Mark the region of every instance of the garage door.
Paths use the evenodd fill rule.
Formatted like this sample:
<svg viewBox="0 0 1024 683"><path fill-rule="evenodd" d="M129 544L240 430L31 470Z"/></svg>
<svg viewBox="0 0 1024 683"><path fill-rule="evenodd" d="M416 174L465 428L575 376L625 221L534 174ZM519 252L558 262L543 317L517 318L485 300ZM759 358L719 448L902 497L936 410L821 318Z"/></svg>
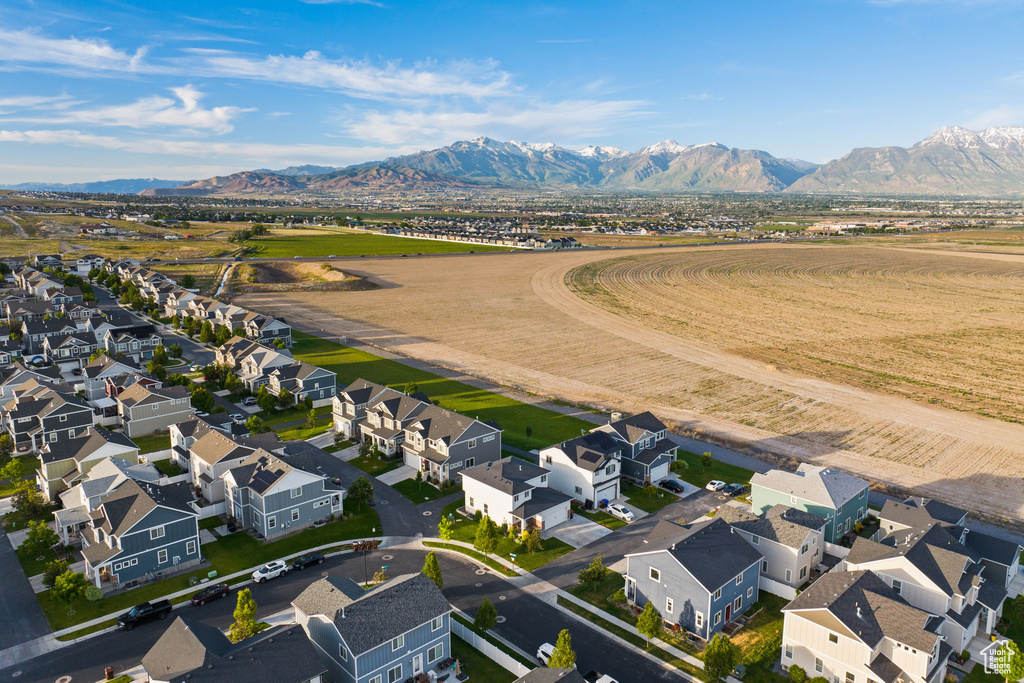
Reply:
<svg viewBox="0 0 1024 683"><path fill-rule="evenodd" d="M668 462L651 469L651 481L655 482L669 476L669 464Z"/></svg>
<svg viewBox="0 0 1024 683"><path fill-rule="evenodd" d="M598 490L595 495L596 499L595 503L600 503L602 500L606 499L610 501L619 497L618 488L618 481Z"/></svg>
<svg viewBox="0 0 1024 683"><path fill-rule="evenodd" d="M566 503L558 505L547 510L541 515L543 520L545 529L552 528L568 520L569 504L568 500Z"/></svg>

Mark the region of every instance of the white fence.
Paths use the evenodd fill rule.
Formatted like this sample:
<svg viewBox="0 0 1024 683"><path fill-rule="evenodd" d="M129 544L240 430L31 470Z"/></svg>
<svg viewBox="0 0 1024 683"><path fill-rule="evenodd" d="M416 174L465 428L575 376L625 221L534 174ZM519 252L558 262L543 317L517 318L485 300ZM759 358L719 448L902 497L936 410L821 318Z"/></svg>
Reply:
<svg viewBox="0 0 1024 683"><path fill-rule="evenodd" d="M199 519L204 519L215 516L225 514L226 510L226 502L223 501L215 504L206 504L200 507L194 500L191 504L192 508L199 514Z"/></svg>
<svg viewBox="0 0 1024 683"><path fill-rule="evenodd" d="M845 560L851 549L833 543L825 542L825 552L829 554Z"/></svg>
<svg viewBox="0 0 1024 683"><path fill-rule="evenodd" d="M533 669L523 664L508 654L453 618L451 624L452 633L465 641L487 657L518 677L523 676Z"/></svg>
<svg viewBox="0 0 1024 683"><path fill-rule="evenodd" d="M762 575L759 578L759 590L769 592L782 598L791 600L796 597L797 593L794 588L784 583L776 581Z"/></svg>

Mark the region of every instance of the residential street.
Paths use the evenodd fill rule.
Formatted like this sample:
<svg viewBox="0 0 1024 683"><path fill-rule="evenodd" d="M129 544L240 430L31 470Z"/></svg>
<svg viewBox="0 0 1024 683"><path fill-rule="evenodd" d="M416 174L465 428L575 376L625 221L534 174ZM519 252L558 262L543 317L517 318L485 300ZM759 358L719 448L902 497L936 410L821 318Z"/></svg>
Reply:
<svg viewBox="0 0 1024 683"><path fill-rule="evenodd" d="M19 644L33 640L50 632L50 627L41 609L29 582L23 571L7 534L0 529L0 576L3 576L3 588L0 592L0 613L3 625L0 629L0 651Z"/></svg>

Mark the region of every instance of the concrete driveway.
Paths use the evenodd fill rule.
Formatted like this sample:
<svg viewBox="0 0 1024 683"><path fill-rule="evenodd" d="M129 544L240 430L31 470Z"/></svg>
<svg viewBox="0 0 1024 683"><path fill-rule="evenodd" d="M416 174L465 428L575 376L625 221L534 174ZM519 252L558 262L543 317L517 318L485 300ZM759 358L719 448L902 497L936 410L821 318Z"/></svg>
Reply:
<svg viewBox="0 0 1024 683"><path fill-rule="evenodd" d="M554 537L576 548L582 547L598 540L611 533L612 530L588 519L580 515L576 515L572 518L553 528L544 530L541 534L542 538Z"/></svg>
<svg viewBox="0 0 1024 683"><path fill-rule="evenodd" d="M410 466L404 465L396 469L382 474L375 478L380 482L389 486L401 481L415 478L417 470Z"/></svg>

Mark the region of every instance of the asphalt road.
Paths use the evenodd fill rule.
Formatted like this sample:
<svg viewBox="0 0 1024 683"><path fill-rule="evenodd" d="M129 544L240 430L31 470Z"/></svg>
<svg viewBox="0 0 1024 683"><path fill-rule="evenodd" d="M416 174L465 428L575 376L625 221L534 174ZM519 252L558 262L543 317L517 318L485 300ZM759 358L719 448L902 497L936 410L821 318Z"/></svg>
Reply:
<svg viewBox="0 0 1024 683"><path fill-rule="evenodd" d="M50 628L46 618L41 609L30 584L23 571L7 534L0 529L0 574L3 578L3 586L0 592L0 650L33 640L50 632Z"/></svg>
<svg viewBox="0 0 1024 683"><path fill-rule="evenodd" d="M598 630L576 620L489 572L483 575L477 574L477 566L460 557L443 554L440 558L445 581L444 594L455 606L472 614L486 595L506 620L493 630L531 655L542 642L554 642L560 629L570 629L581 670L597 669L624 683L632 681L679 681L674 674L642 656L620 646ZM158 621L140 626L132 631L107 633L0 672L0 679L43 683L68 675L75 683L102 680L105 666L113 666L118 673L136 665L171 623ZM287 608L295 597L324 572L361 581L386 563L390 577L422 569L424 553L420 551L390 551L385 549L369 553L364 557L351 554L329 559L318 568L295 572L262 585L251 586L253 596L259 606L259 615L268 615ZM173 616L186 616L223 629L231 623L235 600L229 597L200 607L187 606L174 611Z"/></svg>

